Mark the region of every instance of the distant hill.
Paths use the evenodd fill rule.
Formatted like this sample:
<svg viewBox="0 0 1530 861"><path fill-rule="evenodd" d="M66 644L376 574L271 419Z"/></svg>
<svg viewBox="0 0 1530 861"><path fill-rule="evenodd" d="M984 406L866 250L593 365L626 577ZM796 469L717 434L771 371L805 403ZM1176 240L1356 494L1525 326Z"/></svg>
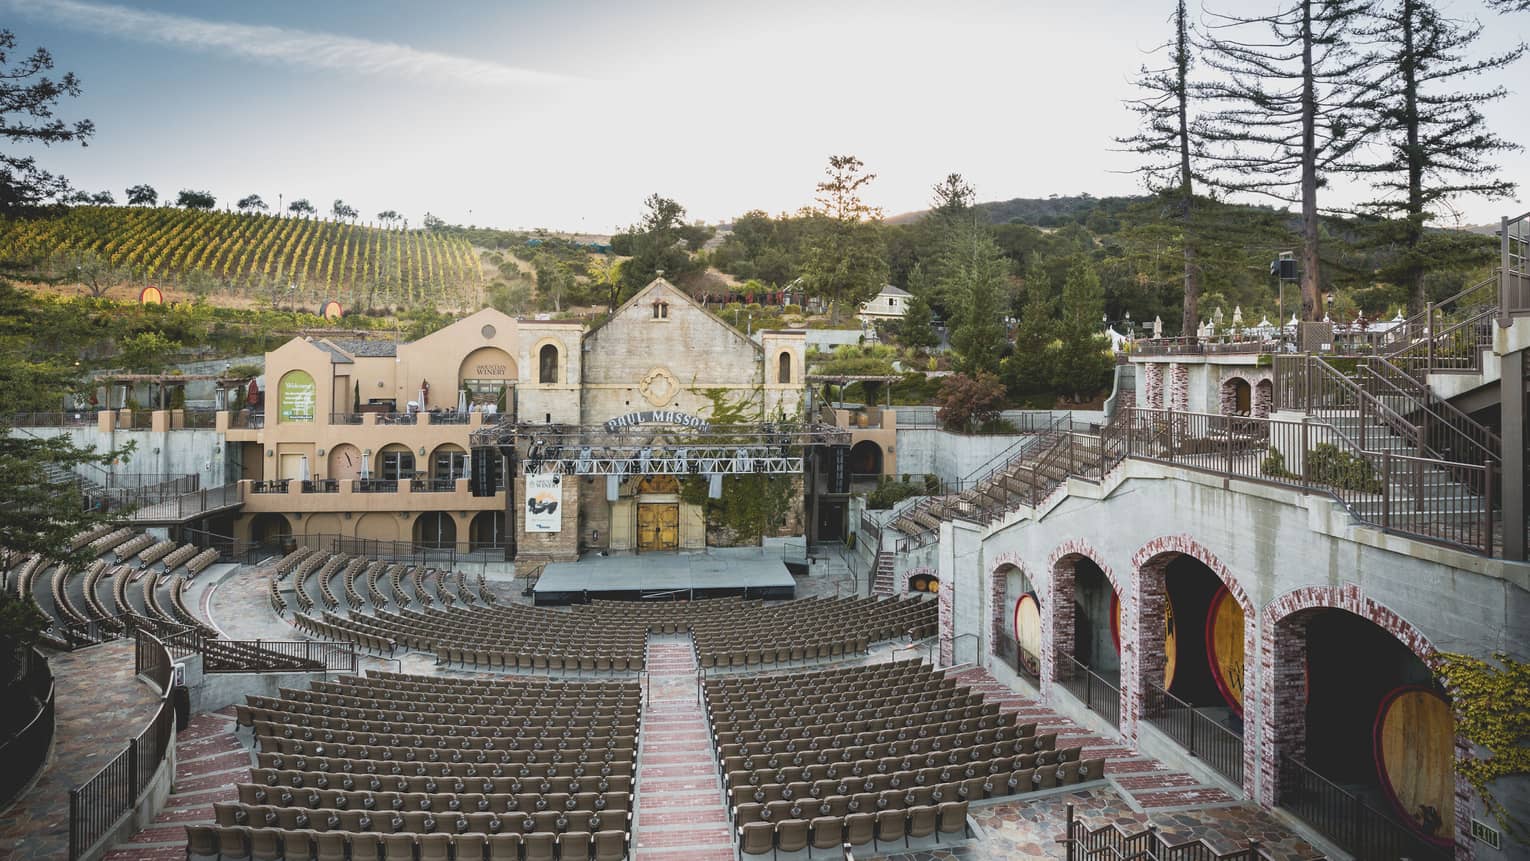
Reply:
<svg viewBox="0 0 1530 861"><path fill-rule="evenodd" d="M79 259L93 256L134 281L186 286L199 292L216 290L285 297L294 284L300 299L339 299L345 306L360 308L419 304L448 305L481 287L483 277L477 254L466 239L433 231L388 229L327 220L161 207L76 206L39 216L0 219L0 259L13 269L39 272L66 280Z"/></svg>
<svg viewBox="0 0 1530 861"><path fill-rule="evenodd" d="M1144 198L1141 197L1109 197L1099 198L1086 194L1072 196L1050 196L1046 198L1016 198L1008 200L979 203L975 207L987 216L988 221L993 224L1022 223L1040 227L1049 227L1079 220L1079 216L1097 211L1116 212ZM893 224L905 224L917 222L927 214L927 209L887 217L886 222Z"/></svg>

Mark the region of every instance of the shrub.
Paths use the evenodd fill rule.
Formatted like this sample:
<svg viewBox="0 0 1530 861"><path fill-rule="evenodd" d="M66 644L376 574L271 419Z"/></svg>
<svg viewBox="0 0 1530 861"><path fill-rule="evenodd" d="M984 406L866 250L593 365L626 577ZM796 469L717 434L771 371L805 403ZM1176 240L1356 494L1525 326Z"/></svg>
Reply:
<svg viewBox="0 0 1530 861"><path fill-rule="evenodd" d="M1372 465L1362 457L1345 452L1332 444L1324 443L1316 446L1306 454L1305 471L1312 481L1335 488L1366 492L1378 493L1383 490L1383 482L1375 476Z"/></svg>
<svg viewBox="0 0 1530 861"><path fill-rule="evenodd" d="M884 481L874 490L867 495L867 505L869 509L878 510L887 509L905 499L927 493L925 487L907 482Z"/></svg>
<svg viewBox="0 0 1530 861"><path fill-rule="evenodd" d="M1295 479L1299 477L1286 469L1283 455L1279 450L1271 446L1260 467L1262 474L1275 478L1284 479Z"/></svg>

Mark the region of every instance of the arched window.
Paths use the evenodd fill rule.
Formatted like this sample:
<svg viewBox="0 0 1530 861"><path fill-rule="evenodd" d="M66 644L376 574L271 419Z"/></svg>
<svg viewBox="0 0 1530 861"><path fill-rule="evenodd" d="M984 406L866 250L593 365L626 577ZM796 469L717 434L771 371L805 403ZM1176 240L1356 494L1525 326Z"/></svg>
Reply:
<svg viewBox="0 0 1530 861"><path fill-rule="evenodd" d="M558 382L558 367L559 359L557 346L551 344L546 344L539 350L539 384L553 384Z"/></svg>
<svg viewBox="0 0 1530 861"><path fill-rule="evenodd" d="M791 383L791 355L787 352L783 352L779 355L778 362L778 383L783 384L787 384Z"/></svg>

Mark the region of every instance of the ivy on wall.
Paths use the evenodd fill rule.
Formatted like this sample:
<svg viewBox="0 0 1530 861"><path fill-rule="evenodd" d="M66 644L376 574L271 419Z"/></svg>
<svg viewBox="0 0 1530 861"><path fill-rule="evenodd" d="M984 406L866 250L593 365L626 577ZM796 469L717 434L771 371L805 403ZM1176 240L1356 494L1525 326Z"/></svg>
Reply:
<svg viewBox="0 0 1530 861"><path fill-rule="evenodd" d="M681 498L688 504L703 506L709 525L726 531L737 539L757 544L760 537L778 531L785 523L792 509L794 499L801 491L800 485L788 475L751 474L723 477L720 499L711 499L708 494L708 479L704 476L689 476L681 484ZM692 390L710 403L707 417L712 426L712 437L726 439L728 427L752 425L766 421L762 387L732 397L727 388ZM789 421L785 415L776 415L767 420Z"/></svg>
<svg viewBox="0 0 1530 861"><path fill-rule="evenodd" d="M1435 670L1445 682L1450 695L1458 733L1487 753L1486 757L1475 756L1457 764L1458 771L1470 784L1507 835L1522 844L1530 845L1530 827L1523 810L1512 811L1492 794L1491 783L1502 778L1530 774L1530 703L1526 700L1530 687L1530 663L1517 661L1502 653L1494 654L1494 662L1460 654L1440 653Z"/></svg>

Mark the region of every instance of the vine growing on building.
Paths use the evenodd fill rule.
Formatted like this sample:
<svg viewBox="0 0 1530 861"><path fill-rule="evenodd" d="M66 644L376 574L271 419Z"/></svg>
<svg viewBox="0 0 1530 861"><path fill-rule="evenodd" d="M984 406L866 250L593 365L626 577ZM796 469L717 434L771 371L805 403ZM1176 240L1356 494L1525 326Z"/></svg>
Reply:
<svg viewBox="0 0 1530 861"><path fill-rule="evenodd" d="M790 512L793 497L802 490L792 476L782 475L751 474L724 477L720 499L710 499L708 492L708 480L701 476L688 477L682 484L681 495L687 504L704 506L708 524L725 530L737 538L759 539L780 529L785 523ZM766 421L763 387L758 387L734 399L725 388L692 389L693 393L706 399L710 405L707 415L717 438L725 439L728 427L751 425ZM768 420L786 421L787 417L782 413Z"/></svg>
<svg viewBox="0 0 1530 861"><path fill-rule="evenodd" d="M1486 751L1487 757L1477 756L1457 763L1457 768L1511 839L1530 845L1530 823L1521 812L1512 811L1492 793L1491 784L1501 778L1530 774L1530 709L1526 709L1525 692L1530 689L1530 663L1517 661L1503 653L1495 653L1493 662L1461 654L1440 653L1435 669L1449 690L1458 733L1474 745Z"/></svg>

